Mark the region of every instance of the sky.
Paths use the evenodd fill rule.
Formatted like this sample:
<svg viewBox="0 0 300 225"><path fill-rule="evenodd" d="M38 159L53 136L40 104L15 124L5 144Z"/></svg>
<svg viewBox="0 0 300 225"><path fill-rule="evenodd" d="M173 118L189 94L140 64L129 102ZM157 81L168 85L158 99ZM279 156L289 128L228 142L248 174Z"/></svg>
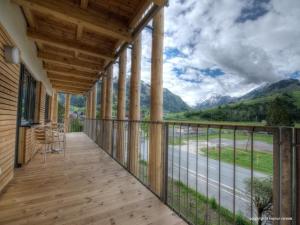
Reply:
<svg viewBox="0 0 300 225"><path fill-rule="evenodd" d="M169 7L165 8L164 68L164 87L178 95L192 107L213 95L219 95L240 96L264 84L288 78L300 78L300 0L169 0ZM142 34L142 78L145 82L150 83L151 65L151 29L145 29Z"/></svg>

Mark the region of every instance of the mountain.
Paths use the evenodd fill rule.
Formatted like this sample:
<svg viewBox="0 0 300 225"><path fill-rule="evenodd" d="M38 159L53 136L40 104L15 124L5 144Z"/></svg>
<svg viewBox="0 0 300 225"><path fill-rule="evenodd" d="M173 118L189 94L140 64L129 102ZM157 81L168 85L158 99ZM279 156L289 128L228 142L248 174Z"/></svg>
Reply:
<svg viewBox="0 0 300 225"><path fill-rule="evenodd" d="M163 108L165 113L169 113L185 111L189 110L191 108L177 95L176 95L169 90L165 88L163 90ZM140 98L141 104L141 109L147 111L149 111L150 105L150 85L146 83L143 81L141 81L141 100ZM130 84L129 80L127 80L126 85L126 103L128 109L129 102ZM117 100L117 91L118 87L117 80L114 80L113 87L114 89L113 94L114 101L116 104Z"/></svg>
<svg viewBox="0 0 300 225"><path fill-rule="evenodd" d="M236 97L218 95L214 95L208 99L199 104L194 108L203 110L207 109L211 109L216 107L234 103L246 102L246 100L253 101L257 100L261 101L268 100L273 97L280 94L286 93L297 94L298 90L300 94L300 81L296 79L284 79L286 80L281 80L277 82L264 84L255 89L240 97Z"/></svg>
<svg viewBox="0 0 300 225"><path fill-rule="evenodd" d="M273 83L271 83L263 85L251 91L243 96L239 97L238 100L244 100L257 98L264 97L272 95L276 95L280 94L287 93L295 91L300 91L300 81L296 79L286 79Z"/></svg>
<svg viewBox="0 0 300 225"><path fill-rule="evenodd" d="M166 115L166 119L175 120L216 121L243 122L249 122L266 123L274 125L281 125L290 126L297 122L298 124L300 121L300 81L295 79L288 79L264 85L236 99L231 99L226 96L214 96L206 101L202 106L208 106L212 108L200 109L202 110L197 109L185 112ZM226 103L224 102L233 100L232 102Z"/></svg>
<svg viewBox="0 0 300 225"><path fill-rule="evenodd" d="M236 101L236 98L229 96L225 96L214 94L216 95L214 95L202 102L196 105L195 109L199 109L203 110L216 107L227 104L232 103Z"/></svg>

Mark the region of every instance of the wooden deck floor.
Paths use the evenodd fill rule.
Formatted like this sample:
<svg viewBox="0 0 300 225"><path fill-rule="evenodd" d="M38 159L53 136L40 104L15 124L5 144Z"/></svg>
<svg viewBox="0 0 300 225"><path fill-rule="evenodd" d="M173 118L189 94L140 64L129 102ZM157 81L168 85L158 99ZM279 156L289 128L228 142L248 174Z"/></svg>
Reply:
<svg viewBox="0 0 300 225"><path fill-rule="evenodd" d="M133 177L101 150L85 135L81 133L73 133L67 135L67 150L66 159L63 158L63 154L49 154L45 166L42 162L41 154L36 155L32 162L26 166L16 171L15 177L6 190L0 197L0 224L11 225L36 225L56 225L60 224L69 225L139 225L149 224L158 225L187 224L179 218Z"/></svg>

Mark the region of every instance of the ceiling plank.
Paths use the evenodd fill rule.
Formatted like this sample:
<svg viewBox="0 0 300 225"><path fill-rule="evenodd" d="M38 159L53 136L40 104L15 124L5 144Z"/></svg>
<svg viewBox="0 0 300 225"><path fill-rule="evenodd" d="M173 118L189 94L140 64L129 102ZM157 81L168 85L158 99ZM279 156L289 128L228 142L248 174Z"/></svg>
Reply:
<svg viewBox="0 0 300 225"><path fill-rule="evenodd" d="M98 72L103 70L103 68L101 65L93 63L80 60L75 58L67 57L55 54L39 51L37 56L47 62L54 62L60 64L66 65L70 65L78 68L78 67L83 69L86 71Z"/></svg>
<svg viewBox="0 0 300 225"><path fill-rule="evenodd" d="M80 24L77 25L76 36L76 40L80 40L83 34L83 26Z"/></svg>
<svg viewBox="0 0 300 225"><path fill-rule="evenodd" d="M49 63L44 63L44 68L47 72L51 72L53 73L62 75L68 77L74 77L89 80L97 80L98 75L95 73L93 73L85 71L81 71L74 68L70 68L64 67L60 65Z"/></svg>
<svg viewBox="0 0 300 225"><path fill-rule="evenodd" d="M87 9L88 5L88 0L81 0L80 5L81 8L83 9Z"/></svg>
<svg viewBox="0 0 300 225"><path fill-rule="evenodd" d="M63 2L51 0L52 1L46 0L11 0L15 3L21 6L25 7L39 11L43 13L52 15L60 19L76 24L81 24L85 27L89 28L105 35L113 37L117 39L123 39L128 42L131 41L131 35L127 30L126 26L121 27L121 26L106 20L97 16L92 14L85 9L77 8L69 4Z"/></svg>
<svg viewBox="0 0 300 225"><path fill-rule="evenodd" d="M56 46L57 47L64 48L69 50L78 51L87 54L103 58L104 59L112 60L114 56L107 54L105 54L94 48L95 47L85 45L80 42L72 40L68 40L57 37L53 35L48 34L44 34L35 30L36 29L28 29L27 32L28 37L29 37L38 42L40 42Z"/></svg>

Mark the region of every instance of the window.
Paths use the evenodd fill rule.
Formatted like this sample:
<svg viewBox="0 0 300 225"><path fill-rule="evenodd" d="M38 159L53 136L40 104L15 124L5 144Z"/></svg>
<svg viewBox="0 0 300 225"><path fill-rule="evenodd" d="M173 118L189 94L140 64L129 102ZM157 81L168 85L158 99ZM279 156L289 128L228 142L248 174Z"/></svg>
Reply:
<svg viewBox="0 0 300 225"><path fill-rule="evenodd" d="M50 105L49 106L50 102L50 97L47 93L46 95L45 104L45 121L48 122L50 121L49 115Z"/></svg>
<svg viewBox="0 0 300 225"><path fill-rule="evenodd" d="M21 121L21 125L28 125L34 123L35 113L35 104L37 88L37 83L36 81L31 75L24 65L21 65L21 75L20 86L21 90L20 101L20 106L19 106Z"/></svg>

